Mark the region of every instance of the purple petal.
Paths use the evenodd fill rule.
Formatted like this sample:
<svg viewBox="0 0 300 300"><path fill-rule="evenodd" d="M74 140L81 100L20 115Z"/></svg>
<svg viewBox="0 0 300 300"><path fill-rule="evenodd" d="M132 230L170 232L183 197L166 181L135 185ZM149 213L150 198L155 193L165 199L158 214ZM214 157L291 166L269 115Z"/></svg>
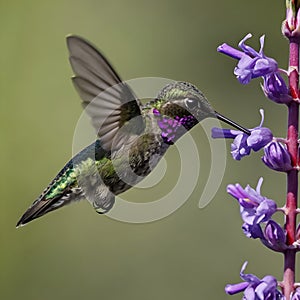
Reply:
<svg viewBox="0 0 300 300"><path fill-rule="evenodd" d="M267 283L263 282L262 282L256 287L255 292L255 293L257 297L257 299L266 299L265 295L269 295L269 287ZM270 299L274 299L274 300L276 299L272 298Z"/></svg>
<svg viewBox="0 0 300 300"><path fill-rule="evenodd" d="M263 49L264 47L265 35L262 35L260 38L260 49L259 54L262 56L264 56Z"/></svg>
<svg viewBox="0 0 300 300"><path fill-rule="evenodd" d="M274 300L278 299L277 296L279 292L277 290L277 279L270 275L267 275L262 279L260 284L256 287L255 292L258 300L259 299L264 299L269 300L274 299Z"/></svg>
<svg viewBox="0 0 300 300"><path fill-rule="evenodd" d="M215 127L213 127L211 131L211 134L212 138L234 138L239 134L242 132L240 131L228 129L223 129Z"/></svg>
<svg viewBox="0 0 300 300"><path fill-rule="evenodd" d="M242 226L243 233L249 238L258 239L256 238L264 239L264 236L261 228L260 225L256 224L252 225L245 223Z"/></svg>
<svg viewBox="0 0 300 300"><path fill-rule="evenodd" d="M243 52L232 47L225 43L224 43L218 47L217 50L219 52L229 56L235 59L241 59L241 58L244 54Z"/></svg>
<svg viewBox="0 0 300 300"><path fill-rule="evenodd" d="M238 45L243 51L244 52L251 57L255 57L259 55L260 54L251 47L247 45L245 45L245 41L251 38L252 36L252 34L248 33L239 43L239 45Z"/></svg>
<svg viewBox="0 0 300 300"><path fill-rule="evenodd" d="M261 149L270 142L272 141L273 137L273 135L270 129L269 128L261 127L251 131L251 135L247 138L247 142L248 146L252 148L255 151L257 151Z"/></svg>
<svg viewBox="0 0 300 300"><path fill-rule="evenodd" d="M252 71L254 64L254 60L248 56L244 55L240 60L237 65L238 66L234 69L234 73L241 84L247 84L251 81L252 77Z"/></svg>
<svg viewBox="0 0 300 300"><path fill-rule="evenodd" d="M276 211L277 209L277 205L274 201L269 199L265 199L257 208L256 215L259 216L260 216L257 221L260 222L264 222L268 221L271 217ZM263 218L260 218L262 217L263 215Z"/></svg>
<svg viewBox="0 0 300 300"><path fill-rule="evenodd" d="M257 202L253 201L249 198L241 198L239 199L239 203L241 207L242 208L243 208L242 212L243 212L245 208L246 211L250 210L251 211L257 207L258 206Z"/></svg>
<svg viewBox="0 0 300 300"><path fill-rule="evenodd" d="M245 191L250 199L258 204L265 200L266 198L267 197L263 197L260 193L260 189L261 183L262 178L260 178L257 185L256 189L254 189L248 185L245 187ZM259 189L258 187L259 185Z"/></svg>
<svg viewBox="0 0 300 300"><path fill-rule="evenodd" d="M264 110L262 109L259 110L261 117L261 121L259 126L253 129L261 128L263 124L264 120Z"/></svg>
<svg viewBox="0 0 300 300"><path fill-rule="evenodd" d="M255 294L254 288L251 286L250 286L245 290L243 300L257 300ZM261 298L260 300L262 300Z"/></svg>
<svg viewBox="0 0 300 300"><path fill-rule="evenodd" d="M251 208L246 208L241 206L240 209L240 214L242 219L245 223L246 224L250 226L253 226L255 223L256 218L257 218L255 214L255 209ZM248 226L246 229L247 233L249 230L249 232L251 231L251 227L248 231ZM243 229L244 231L244 226ZM244 233L246 234L245 231Z"/></svg>
<svg viewBox="0 0 300 300"><path fill-rule="evenodd" d="M233 157L235 160L239 160L250 153L251 149L247 144L247 140L248 136L245 134L239 134L234 140L232 144L231 145L231 153Z"/></svg>
<svg viewBox="0 0 300 300"><path fill-rule="evenodd" d="M234 284L227 284L225 288L225 292L230 295L233 295L243 291L249 286L249 283L247 282L240 282L242 283Z"/></svg>
<svg viewBox="0 0 300 300"><path fill-rule="evenodd" d="M260 282L259 278L252 274L245 274L244 272L248 263L247 260L242 266L241 270L240 271L240 275L241 279L242 279L247 282L254 284L258 284Z"/></svg>
<svg viewBox="0 0 300 300"><path fill-rule="evenodd" d="M229 184L227 187L227 193L228 193L232 196L238 200L244 198L248 198L248 195L245 191L240 185L241 184L232 185L234 184Z"/></svg>
<svg viewBox="0 0 300 300"><path fill-rule="evenodd" d="M258 58L253 69L253 78L267 75L268 74L277 71L278 67L277 63L274 59L270 58L260 58L259 60Z"/></svg>
<svg viewBox="0 0 300 300"><path fill-rule="evenodd" d="M248 184L244 190L239 184L233 185L231 184L227 186L227 192L232 196L237 199L244 208L254 208L258 207L259 203L266 199L259 194L258 194L256 190L252 189Z"/></svg>

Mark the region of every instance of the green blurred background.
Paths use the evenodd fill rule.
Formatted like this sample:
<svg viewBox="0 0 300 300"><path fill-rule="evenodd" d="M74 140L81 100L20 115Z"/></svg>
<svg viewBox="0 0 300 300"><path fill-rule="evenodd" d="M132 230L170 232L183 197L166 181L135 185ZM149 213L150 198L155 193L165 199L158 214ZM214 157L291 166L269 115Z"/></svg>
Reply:
<svg viewBox="0 0 300 300"><path fill-rule="evenodd" d="M200 87L217 110L248 127L253 127L260 123L259 108L265 108L265 125L272 128L275 135L284 137L286 124L286 109L263 98L258 79L247 86L241 86L233 75L234 61L216 52L216 47L225 41L235 46L249 31L255 35L249 43L257 48L260 35L267 34L265 52L275 58L284 69L287 64L287 41L281 36L280 27L285 14L284 1L187 1L76 1L1 1L0 3L0 67L1 108L0 115L2 143L1 149L0 256L0 299L21 299L131 299L227 299L223 289L226 283L239 281L238 271L245 260L249 260L247 271L261 276L272 274L281 279L283 265L281 256L266 249L257 241L246 239L240 228L241 222L237 203L225 193L226 184L238 182L255 186L259 177L264 175L263 194L284 204L285 175L269 171L260 161L261 153L257 153L238 162L232 160L229 154L225 177L213 201L204 209L198 209L198 202L209 168L202 160L203 176L188 202L169 217L153 223L137 225L119 222L96 214L88 203L84 202L57 211L16 230L14 226L21 215L71 156L73 132L79 117L82 112L79 99L70 81L71 72L64 37L70 33L76 33L90 40L104 52L124 79L153 76L189 81ZM194 128L193 135L200 149L201 157L209 156L210 151L202 130ZM153 192L134 190L128 193L127 198L136 202ZM168 162L176 164L176 150L168 152ZM168 185L160 184L157 190L164 191ZM241 299L240 294L231 299Z"/></svg>

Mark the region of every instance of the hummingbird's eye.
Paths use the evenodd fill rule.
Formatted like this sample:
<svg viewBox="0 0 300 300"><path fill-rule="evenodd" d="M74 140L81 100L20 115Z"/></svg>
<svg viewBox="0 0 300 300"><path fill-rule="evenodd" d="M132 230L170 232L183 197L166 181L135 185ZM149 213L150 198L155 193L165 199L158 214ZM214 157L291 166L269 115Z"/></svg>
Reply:
<svg viewBox="0 0 300 300"><path fill-rule="evenodd" d="M199 106L200 104L198 99L187 98L185 99L184 100L185 104L188 109L191 110L192 110Z"/></svg>

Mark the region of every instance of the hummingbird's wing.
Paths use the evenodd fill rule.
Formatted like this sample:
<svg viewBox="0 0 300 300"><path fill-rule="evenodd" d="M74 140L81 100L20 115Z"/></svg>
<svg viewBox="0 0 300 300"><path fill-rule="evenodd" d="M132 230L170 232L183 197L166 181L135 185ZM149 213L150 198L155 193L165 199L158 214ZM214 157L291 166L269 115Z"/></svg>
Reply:
<svg viewBox="0 0 300 300"><path fill-rule="evenodd" d="M101 141L101 146L108 151L113 151L121 147L128 138L124 132L120 133L120 129L130 121L134 120L134 126L130 126L130 134L139 134L144 130L145 126L144 120L141 113L141 104L129 86L123 82L107 60L98 50L87 41L80 37L71 35L67 37L67 44L70 55L70 62L75 75L72 77L73 83L83 102L83 106L90 117L93 125Z"/></svg>

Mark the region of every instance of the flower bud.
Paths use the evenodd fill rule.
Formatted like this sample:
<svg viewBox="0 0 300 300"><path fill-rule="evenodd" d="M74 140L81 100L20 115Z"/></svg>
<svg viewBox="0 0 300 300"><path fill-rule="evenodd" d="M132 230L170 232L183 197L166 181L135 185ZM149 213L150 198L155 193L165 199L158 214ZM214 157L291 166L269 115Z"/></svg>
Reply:
<svg viewBox="0 0 300 300"><path fill-rule="evenodd" d="M300 19L300 1L298 0L294 1L290 0L286 0L286 18L283 22L282 27L282 33L288 38L295 37L299 37L300 35L300 27L299 23Z"/></svg>
<svg viewBox="0 0 300 300"><path fill-rule="evenodd" d="M278 72L276 72L263 76L264 83L262 86L263 91L266 97L273 101L277 103L288 103L292 101L292 97L289 94L288 88L284 80Z"/></svg>
<svg viewBox="0 0 300 300"><path fill-rule="evenodd" d="M264 156L262 157L262 161L270 168L274 170L279 171L286 172L292 169L290 154L288 152L285 146L278 142L270 142L264 149Z"/></svg>
<svg viewBox="0 0 300 300"><path fill-rule="evenodd" d="M266 246L275 251L280 251L280 252L284 251L287 247L285 242L286 238L284 231L281 226L274 221L273 220L269 220L265 228L264 232L265 238L267 242Z"/></svg>

